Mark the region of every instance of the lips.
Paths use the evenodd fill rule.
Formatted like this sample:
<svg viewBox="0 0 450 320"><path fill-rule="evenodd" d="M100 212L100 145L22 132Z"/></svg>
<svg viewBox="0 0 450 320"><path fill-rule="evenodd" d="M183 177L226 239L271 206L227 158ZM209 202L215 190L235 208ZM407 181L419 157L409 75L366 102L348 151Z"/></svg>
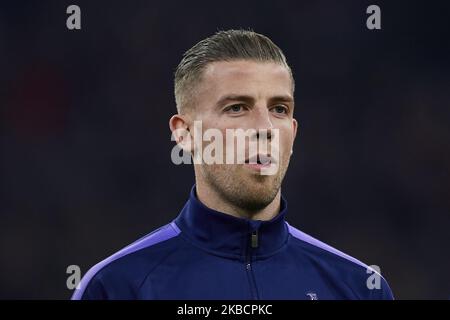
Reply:
<svg viewBox="0 0 450 320"><path fill-rule="evenodd" d="M245 160L245 164L259 165L264 166L269 166L270 164L275 163L275 159L269 155L259 154L257 154L250 157Z"/></svg>

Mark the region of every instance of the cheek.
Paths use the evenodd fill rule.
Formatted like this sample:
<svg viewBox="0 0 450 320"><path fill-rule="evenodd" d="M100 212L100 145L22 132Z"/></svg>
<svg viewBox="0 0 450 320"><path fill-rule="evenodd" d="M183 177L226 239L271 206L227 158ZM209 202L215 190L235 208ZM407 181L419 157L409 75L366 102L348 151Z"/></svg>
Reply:
<svg viewBox="0 0 450 320"><path fill-rule="evenodd" d="M204 131L208 129L217 129L225 133L225 129L227 128L227 124L225 122L220 120L217 116L213 115L206 115L199 119L200 121L201 119L203 128Z"/></svg>
<svg viewBox="0 0 450 320"><path fill-rule="evenodd" d="M286 150L290 151L290 150L292 146L294 137L292 128L287 126L286 127L280 128L279 129L279 146L281 151L283 152Z"/></svg>

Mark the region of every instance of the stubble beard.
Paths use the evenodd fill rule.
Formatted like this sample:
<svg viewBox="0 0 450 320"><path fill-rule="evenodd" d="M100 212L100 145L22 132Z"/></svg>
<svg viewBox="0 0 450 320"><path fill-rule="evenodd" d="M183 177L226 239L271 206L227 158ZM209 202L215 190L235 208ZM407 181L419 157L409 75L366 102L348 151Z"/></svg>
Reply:
<svg viewBox="0 0 450 320"><path fill-rule="evenodd" d="M285 175L289 162L289 158L280 165L275 175L262 175L256 172L250 172L241 165L229 165L223 164L203 165L199 168L206 184L222 199L234 207L249 212L256 212L261 210L268 206L275 198L280 190L282 181Z"/></svg>

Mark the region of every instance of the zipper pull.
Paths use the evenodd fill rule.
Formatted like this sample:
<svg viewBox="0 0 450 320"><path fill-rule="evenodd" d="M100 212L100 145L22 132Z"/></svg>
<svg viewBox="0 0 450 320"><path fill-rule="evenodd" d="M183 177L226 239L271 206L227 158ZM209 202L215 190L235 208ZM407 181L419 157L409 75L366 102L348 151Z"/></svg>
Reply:
<svg viewBox="0 0 450 320"><path fill-rule="evenodd" d="M251 247L253 248L257 248L258 246L258 234L257 230L254 230L251 235Z"/></svg>

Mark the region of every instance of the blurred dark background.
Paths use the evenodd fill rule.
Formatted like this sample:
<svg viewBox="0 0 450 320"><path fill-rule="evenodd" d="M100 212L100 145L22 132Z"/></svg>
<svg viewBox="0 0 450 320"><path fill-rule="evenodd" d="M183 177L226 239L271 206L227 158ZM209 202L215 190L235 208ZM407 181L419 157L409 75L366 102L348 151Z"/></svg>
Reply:
<svg viewBox="0 0 450 320"><path fill-rule="evenodd" d="M184 51L200 40L220 29L251 28L268 36L284 50L296 77L296 114L300 127L292 161L282 190L290 205L288 221L302 230L369 264L379 265L398 299L449 299L450 290L450 5L443 1L288 1L86 1L5 1L0 4L1 193L0 198L0 298L67 299L73 294L66 286L66 267L73 264L79 265L84 273L91 266L131 242L174 218L182 207L194 181L192 167L172 165L170 154L172 147L167 119L175 112L173 92L173 72ZM366 29L366 9L371 3L381 6L382 31ZM81 7L81 30L68 31L66 9L72 3Z"/></svg>

